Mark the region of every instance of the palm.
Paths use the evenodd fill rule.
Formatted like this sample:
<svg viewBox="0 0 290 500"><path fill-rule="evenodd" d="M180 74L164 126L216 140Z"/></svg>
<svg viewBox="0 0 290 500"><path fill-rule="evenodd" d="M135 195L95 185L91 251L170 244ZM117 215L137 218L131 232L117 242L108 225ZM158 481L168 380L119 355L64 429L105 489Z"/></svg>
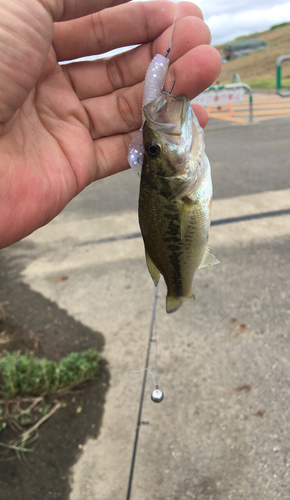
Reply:
<svg viewBox="0 0 290 500"><path fill-rule="evenodd" d="M47 222L60 212L69 201L96 177L96 160L94 144L88 129L88 120L83 107L67 80L61 68L56 66L53 73L48 72L45 77L32 91L28 97L7 125L9 131L2 136L0 146L3 151L9 151L10 161L8 178L5 174L2 179L2 189L7 181L7 190L12 184L14 189L13 196L6 200L7 215L11 214L13 220L6 219L9 227L15 228L15 224L19 224L29 232ZM16 212L14 207L17 199Z"/></svg>
<svg viewBox="0 0 290 500"><path fill-rule="evenodd" d="M46 223L59 213L70 200L92 181L127 168L126 151L133 131L141 124L141 111L142 81L152 54L151 42L139 47L128 56L120 54L110 63L88 61L60 67L56 59L67 59L87 54L72 45L67 51L64 41L64 26L69 24L73 32L77 22L83 23L85 36L85 23L88 17L57 25L53 45L51 45L51 31L50 20L46 17L43 22L39 43L35 43L32 52L25 50L25 43L20 49L9 73L9 87L3 86L3 93L7 90L6 107L0 105L0 115L2 126L0 141L0 247L16 241ZM219 62L215 62L215 67L207 72L207 76L192 90L192 78L179 76L174 91L193 95L212 82L218 70ZM183 45L178 38L178 22L175 31L176 40L170 82L180 70L181 64L186 65ZM165 52L169 37L169 32L162 33L164 28L152 34L152 39L161 34L155 41L154 52ZM19 64L30 66L32 60L34 64L31 71L24 72L20 92L15 93L19 86ZM116 16L120 18L121 9L132 9L127 5L112 10L120 9ZM200 43L206 43L207 32L205 28ZM185 12L193 10L192 4L185 4ZM184 33L184 26L180 26L180 33ZM141 43L137 38L130 43ZM122 32L119 42L122 46ZM144 36L148 37L148 28ZM83 49L88 52L93 49ZM0 0L4 2L13 0Z"/></svg>

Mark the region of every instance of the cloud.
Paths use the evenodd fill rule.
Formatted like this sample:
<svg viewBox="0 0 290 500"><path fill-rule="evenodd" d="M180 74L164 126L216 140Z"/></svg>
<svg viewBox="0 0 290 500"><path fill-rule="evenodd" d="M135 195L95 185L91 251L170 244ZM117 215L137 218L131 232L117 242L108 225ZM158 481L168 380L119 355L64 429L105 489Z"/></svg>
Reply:
<svg viewBox="0 0 290 500"><path fill-rule="evenodd" d="M216 45L231 40L239 36L269 29L272 25L281 23L286 21L290 21L290 1L277 1L273 6L273 0L243 0L243 2L236 3L228 0L218 0L214 3L208 0L195 1L203 11L205 21L209 26L211 30L213 39L211 44Z"/></svg>
<svg viewBox="0 0 290 500"><path fill-rule="evenodd" d="M214 3L210 0L196 0L197 5L201 8L206 18L217 16L224 14L237 14L241 12L247 12L253 10L265 11L268 10L275 10L278 8L282 7L286 4L290 5L289 0L244 0L241 2L236 2L232 0L216 0Z"/></svg>

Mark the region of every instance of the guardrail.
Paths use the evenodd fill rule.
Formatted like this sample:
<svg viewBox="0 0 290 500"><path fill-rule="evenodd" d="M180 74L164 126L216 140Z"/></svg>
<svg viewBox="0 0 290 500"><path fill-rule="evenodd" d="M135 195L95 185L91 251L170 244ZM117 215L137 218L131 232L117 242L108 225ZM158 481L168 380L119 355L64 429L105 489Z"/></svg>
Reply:
<svg viewBox="0 0 290 500"><path fill-rule="evenodd" d="M282 72L281 68L283 61L288 60L290 60L290 55L283 55L279 57L276 62L276 89L278 94L282 97L286 97L290 96L290 91L283 91L282 88Z"/></svg>
<svg viewBox="0 0 290 500"><path fill-rule="evenodd" d="M249 95L249 123L253 122L253 96L252 89L248 84L241 82L239 83L235 83L220 85L213 85L201 94L197 98L192 101L196 101L197 103L200 96L206 94L211 91L217 91L215 92L221 91L226 89L230 90L239 89L243 88Z"/></svg>

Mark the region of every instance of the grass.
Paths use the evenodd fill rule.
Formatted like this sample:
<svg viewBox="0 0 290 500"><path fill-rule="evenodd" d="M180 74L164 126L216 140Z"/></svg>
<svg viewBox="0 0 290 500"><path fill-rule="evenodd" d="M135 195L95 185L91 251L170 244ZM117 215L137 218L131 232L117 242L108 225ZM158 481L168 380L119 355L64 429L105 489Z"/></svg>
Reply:
<svg viewBox="0 0 290 500"><path fill-rule="evenodd" d="M251 33L252 34L246 36L244 35L239 36L234 39L234 41L238 41L243 40L250 38L256 38L260 36L260 35L264 33L265 32L255 32ZM272 29L271 27L270 29Z"/></svg>
<svg viewBox="0 0 290 500"><path fill-rule="evenodd" d="M257 88L266 89L271 89L276 88L276 79L272 77L267 77L269 78L256 79L250 80L246 80L245 83L249 84L252 88L257 89ZM286 79L282 79L282 87L289 88L290 86L290 78Z"/></svg>
<svg viewBox="0 0 290 500"><path fill-rule="evenodd" d="M242 36L236 37L234 41L243 40L250 38L255 38L259 37L264 34L290 25L290 22L286 22L276 25L271 26L268 31L257 32L251 33L250 35L244 36L246 35Z"/></svg>
<svg viewBox="0 0 290 500"><path fill-rule="evenodd" d="M57 362L37 358L28 352L22 355L16 352L11 353L6 351L0 358L0 433L9 425L13 431L20 433L20 438L11 443L0 443L0 447L5 449L5 453L10 450L22 453L34 450L27 446L38 438L38 428L58 410L67 404L54 398L65 394L71 389L84 382L95 378L99 371L99 353L92 348L80 353L71 353Z"/></svg>
<svg viewBox="0 0 290 500"><path fill-rule="evenodd" d="M100 355L94 348L78 353L73 352L56 363L45 358L39 359L30 352L26 352L22 355L17 352L1 351L0 358L0 434L8 425L18 436L16 440L6 443L0 442L1 457L10 451L14 451L18 456L23 457L23 453L34 451L32 444L38 437L38 428L61 408L66 406L67 402L59 398L75 387L86 381L94 379L100 370ZM8 318L5 307L8 302L0 291L0 345L5 335L5 331L1 331L1 327ZM82 407L78 407L76 411L80 412ZM71 398L73 403L76 398Z"/></svg>
<svg viewBox="0 0 290 500"><path fill-rule="evenodd" d="M270 29L270 31L272 31L278 29L282 27L289 26L290 24L290 22L283 22L285 23L281 23L277 25L273 25Z"/></svg>
<svg viewBox="0 0 290 500"><path fill-rule="evenodd" d="M28 352L23 355L6 352L4 356L0 358L0 395L5 399L15 398L17 396L24 396L28 395L37 396L45 394L64 392L83 382L93 378L99 370L99 353L92 349L79 353L71 353L57 363L46 359L38 359Z"/></svg>

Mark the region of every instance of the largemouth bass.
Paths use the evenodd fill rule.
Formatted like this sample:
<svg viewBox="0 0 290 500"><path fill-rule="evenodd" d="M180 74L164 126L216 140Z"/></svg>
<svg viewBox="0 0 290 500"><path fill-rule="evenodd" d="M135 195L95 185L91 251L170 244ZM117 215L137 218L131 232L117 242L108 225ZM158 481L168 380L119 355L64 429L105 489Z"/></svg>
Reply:
<svg viewBox="0 0 290 500"><path fill-rule="evenodd" d="M166 311L171 313L177 310L185 300L193 300L194 296L191 289L194 275L198 268L219 263L207 246L211 213L212 187L210 165L204 150L203 132L192 110L189 99L184 95L174 96L163 94L144 107L145 122L143 128L144 159L142 167L139 202L139 221L144 243L148 269L156 286L162 273L167 286Z"/></svg>

